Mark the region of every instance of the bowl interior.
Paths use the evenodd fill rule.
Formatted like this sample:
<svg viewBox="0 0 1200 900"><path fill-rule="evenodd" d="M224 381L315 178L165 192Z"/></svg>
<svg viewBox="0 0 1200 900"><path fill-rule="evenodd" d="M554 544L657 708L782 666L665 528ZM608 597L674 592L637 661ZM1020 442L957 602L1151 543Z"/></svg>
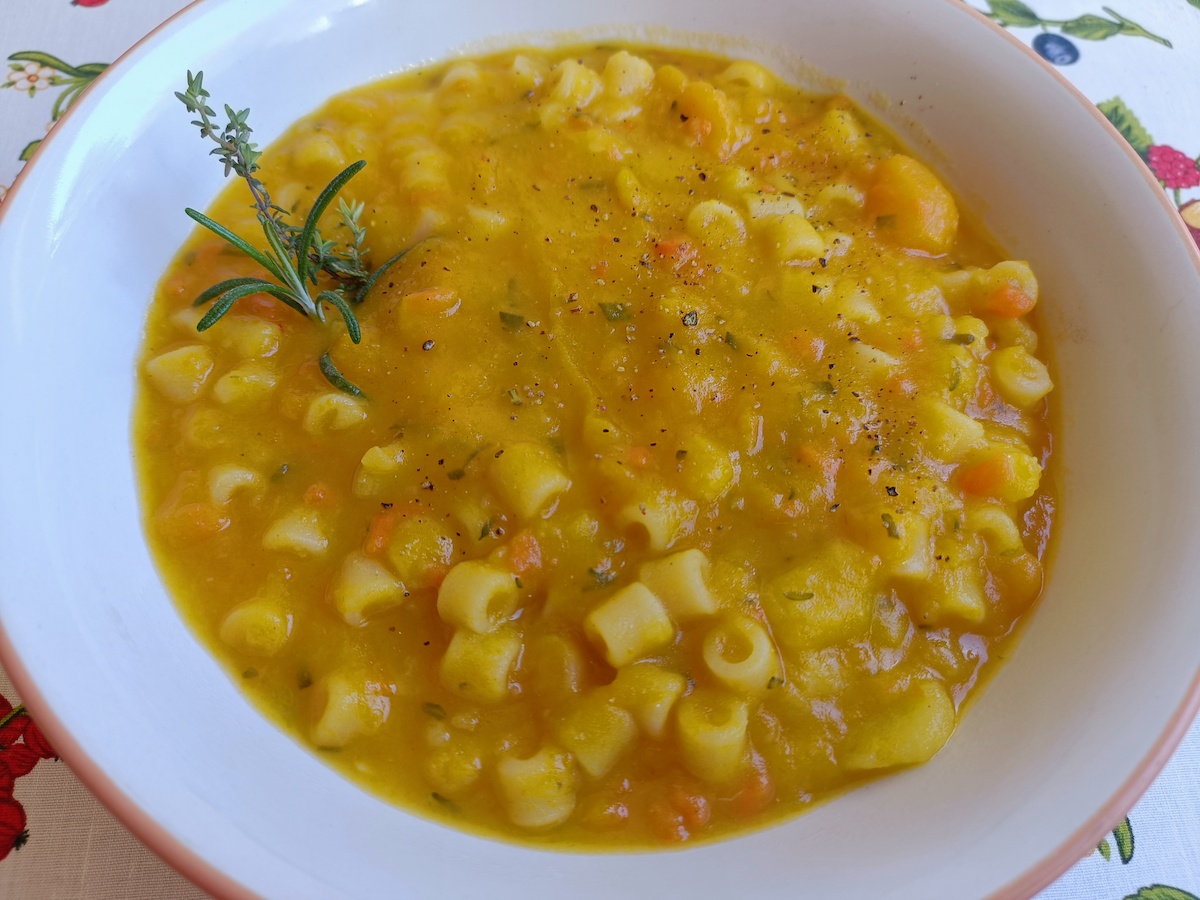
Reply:
<svg viewBox="0 0 1200 900"><path fill-rule="evenodd" d="M72 765L153 845L211 888L281 896L580 896L734 895L752 884L758 896L960 897L1028 893L1071 863L1123 812L1110 798L1149 778L1146 761L1163 757L1184 726L1200 661L1200 606L1191 599L1200 582L1200 492L1188 451L1200 442L1194 410L1200 408L1200 267L1156 189L1114 133L1054 76L988 24L952 0L791 0L599 0L410 4L365 0L206 0L169 25L104 79L59 129L5 206L0 248L0 415L8 437L0 477L0 613L4 661ZM723 843L670 854L578 855L540 852L473 838L412 817L360 793L259 717L187 632L164 592L143 544L128 437L135 358L152 287L190 226L182 207L203 205L221 187L174 97L185 68L203 69L215 93L251 107L264 142L334 92L493 36L583 28L591 34L694 44L772 62L797 58L835 77L937 166L1013 255L1029 259L1041 278L1062 416L1053 473L1062 502L1057 550L1043 604L1012 658L967 716L955 739L931 764L870 785L791 823Z"/></svg>

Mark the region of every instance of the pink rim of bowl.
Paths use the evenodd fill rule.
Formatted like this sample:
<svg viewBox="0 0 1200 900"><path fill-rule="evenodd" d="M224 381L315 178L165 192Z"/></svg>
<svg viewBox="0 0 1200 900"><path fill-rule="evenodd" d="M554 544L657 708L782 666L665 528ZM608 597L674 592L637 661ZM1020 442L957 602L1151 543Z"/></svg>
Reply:
<svg viewBox="0 0 1200 900"><path fill-rule="evenodd" d="M33 709L41 727L81 781L136 836L183 875L210 894L230 898L250 898L260 896L227 875L182 842L134 803L83 749L43 697L0 622L0 657L25 703ZM1129 811L1154 780L1188 730L1200 709L1200 671L1196 673L1184 698L1144 759L1102 807L1035 865L991 895L992 900L1024 900L1053 882L1095 847L1119 818ZM1052 76L1103 127L1128 156L1175 225L1180 241L1189 247L1196 269L1200 273L1200 255L1181 219L1142 160L1088 98L1023 43L976 10L957 0L944 0L966 16L981 23ZM103 84L124 72L124 63L156 40L164 31L192 14L206 0L193 0L137 42L100 75L63 119L73 118L90 108L86 100L97 84ZM55 128L18 176L0 210L0 225L15 195L32 176L46 149L62 129Z"/></svg>

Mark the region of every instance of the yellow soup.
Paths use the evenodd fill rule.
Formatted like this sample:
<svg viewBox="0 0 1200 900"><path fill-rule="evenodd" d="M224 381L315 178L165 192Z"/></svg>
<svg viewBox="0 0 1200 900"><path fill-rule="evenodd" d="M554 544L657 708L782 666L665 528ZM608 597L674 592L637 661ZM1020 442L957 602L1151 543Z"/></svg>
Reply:
<svg viewBox="0 0 1200 900"><path fill-rule="evenodd" d="M375 263L411 247L357 308L363 341L353 345L338 315L322 326L263 294L242 299L210 330L197 333L196 295L220 280L263 273L208 232L196 234L165 275L148 318L135 430L148 538L184 617L261 708L353 781L415 812L493 834L572 846L656 846L727 833L795 813L874 772L929 760L949 738L965 701L1038 595L1054 503L1046 483L1048 376L1029 317L1039 290L1029 266L998 254L934 174L844 98L802 94L753 63L651 48L580 47L457 60L348 92L294 126L264 154L262 174L280 205L304 215L320 187L354 159L369 163L351 184ZM253 241L263 239L243 183L221 196L212 214ZM338 390L316 363L327 352L361 396Z"/></svg>

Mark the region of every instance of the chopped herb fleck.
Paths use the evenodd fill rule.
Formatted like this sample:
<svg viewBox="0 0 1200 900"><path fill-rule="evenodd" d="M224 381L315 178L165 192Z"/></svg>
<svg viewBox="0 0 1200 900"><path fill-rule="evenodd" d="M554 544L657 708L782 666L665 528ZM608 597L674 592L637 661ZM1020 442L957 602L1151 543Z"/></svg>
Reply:
<svg viewBox="0 0 1200 900"><path fill-rule="evenodd" d="M436 802L448 810L457 812L458 808L456 804L448 798L437 792L432 792L430 796Z"/></svg>
<svg viewBox="0 0 1200 900"><path fill-rule="evenodd" d="M431 702L422 703L422 710L427 714L436 719L440 720L445 719L447 714L444 708L439 704Z"/></svg>
<svg viewBox="0 0 1200 900"><path fill-rule="evenodd" d="M768 690L773 689L778 686L784 683L782 679L777 676L773 675L769 678L766 686Z"/></svg>
<svg viewBox="0 0 1200 900"><path fill-rule="evenodd" d="M599 302L599 306L605 318L609 321L617 321L629 318L628 311L623 303L617 303Z"/></svg>
<svg viewBox="0 0 1200 900"><path fill-rule="evenodd" d="M968 345L974 343L976 339L976 335L969 333L958 333L949 338L949 342L962 345Z"/></svg>
<svg viewBox="0 0 1200 900"><path fill-rule="evenodd" d="M525 318L516 313L500 310L499 317L503 325L510 331L518 331L525 325Z"/></svg>
<svg viewBox="0 0 1200 900"><path fill-rule="evenodd" d="M696 326L698 323L698 314L696 310L692 310L683 315L682 320L682 325L689 327Z"/></svg>
<svg viewBox="0 0 1200 900"><path fill-rule="evenodd" d="M435 345L434 341L430 339L423 342L422 346L422 350L427 351L432 350Z"/></svg>
<svg viewBox="0 0 1200 900"><path fill-rule="evenodd" d="M686 457L688 455L688 451L685 449L681 449L676 452L675 457L677 461L683 461Z"/></svg>
<svg viewBox="0 0 1200 900"><path fill-rule="evenodd" d="M311 686L313 682L311 675L307 669L301 669L297 674L297 686L299 690L304 690Z"/></svg>
<svg viewBox="0 0 1200 900"><path fill-rule="evenodd" d="M892 486L887 486L886 489L888 495L892 497L898 496L898 491L896 487Z"/></svg>
<svg viewBox="0 0 1200 900"><path fill-rule="evenodd" d="M523 402L516 389L509 388L506 393L512 404L516 406L522 406Z"/></svg>
<svg viewBox="0 0 1200 900"><path fill-rule="evenodd" d="M514 576L515 586L519 589L523 589L523 582L519 576Z"/></svg>
<svg viewBox="0 0 1200 900"><path fill-rule="evenodd" d="M465 475L465 470L461 469L450 470L447 474L447 479L454 481L461 480Z"/></svg>
<svg viewBox="0 0 1200 900"><path fill-rule="evenodd" d="M616 573L607 569L593 568L588 569L589 574L591 575L597 586L602 587L612 583L617 578Z"/></svg>
<svg viewBox="0 0 1200 900"><path fill-rule="evenodd" d="M891 514L887 513L883 513L881 517L883 525L889 537L895 539L900 539L900 532L897 524Z"/></svg>
<svg viewBox="0 0 1200 900"><path fill-rule="evenodd" d="M799 602L810 600L815 596L813 591L800 592L790 591L785 591L784 595L787 599Z"/></svg>
<svg viewBox="0 0 1200 900"><path fill-rule="evenodd" d="M727 331L724 337L725 342L732 350L736 351L740 348L738 342L732 333Z"/></svg>
<svg viewBox="0 0 1200 900"><path fill-rule="evenodd" d="M245 679L251 679L257 677L259 673L257 669L253 667L250 667L243 671L242 676Z"/></svg>
<svg viewBox="0 0 1200 900"><path fill-rule="evenodd" d="M491 520L487 520L483 524L480 531L479 540L483 540L484 539L493 533L493 524Z"/></svg>

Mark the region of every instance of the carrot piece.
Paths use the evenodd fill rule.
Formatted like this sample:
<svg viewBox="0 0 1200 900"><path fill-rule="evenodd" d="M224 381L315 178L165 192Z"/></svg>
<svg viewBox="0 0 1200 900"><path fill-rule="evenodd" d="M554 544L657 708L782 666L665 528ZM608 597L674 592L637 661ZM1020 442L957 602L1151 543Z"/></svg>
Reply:
<svg viewBox="0 0 1200 900"><path fill-rule="evenodd" d="M680 842L687 841L693 833L707 825L711 816L711 805L706 796L686 784L676 782L666 788L665 792L651 801L646 811L650 829L663 841Z"/></svg>
<svg viewBox="0 0 1200 900"><path fill-rule="evenodd" d="M995 391L989 379L985 378L980 378L976 387L975 403L982 409L990 408L996 402L996 396Z"/></svg>
<svg viewBox="0 0 1200 900"><path fill-rule="evenodd" d="M655 251L659 259L672 261L673 267L678 271L694 259L697 254L697 249L686 237L676 236L658 241L655 245Z"/></svg>
<svg viewBox="0 0 1200 900"><path fill-rule="evenodd" d="M1001 453L990 457L972 467L961 472L958 479L959 485L966 493L978 496L996 496L1004 483L1011 479L1013 474L1008 457Z"/></svg>
<svg viewBox="0 0 1200 900"><path fill-rule="evenodd" d="M190 544L210 537L226 529L230 523L229 517L223 514L218 507L209 502L196 502L178 506L159 516L160 526L167 539L176 544Z"/></svg>
<svg viewBox="0 0 1200 900"><path fill-rule="evenodd" d="M1028 294L1018 286L1011 284L1004 284L987 294L983 303L983 311L1009 318L1018 318L1028 313L1034 308L1036 301Z"/></svg>
<svg viewBox="0 0 1200 900"><path fill-rule="evenodd" d="M392 508L388 508L375 513L370 520L367 537L364 542L364 552L370 555L380 554L385 550L398 523L403 517L399 510Z"/></svg>
<svg viewBox="0 0 1200 900"><path fill-rule="evenodd" d="M509 567L516 575L524 574L540 568L542 564L541 548L533 532L528 529L523 529L514 536L509 546Z"/></svg>
<svg viewBox="0 0 1200 900"><path fill-rule="evenodd" d="M801 328L786 335L783 345L799 356L811 362L817 362L821 360L824 354L826 342L812 331L806 328Z"/></svg>
<svg viewBox="0 0 1200 900"><path fill-rule="evenodd" d="M323 482L318 482L309 486L305 491L303 498L306 505L313 506L329 506L334 500L334 493L332 488L327 484Z"/></svg>
<svg viewBox="0 0 1200 900"><path fill-rule="evenodd" d="M704 827L708 822L711 816L711 807L707 798L702 794L683 785L677 783L669 790L667 799L671 806L678 812L685 827L690 830L694 830Z"/></svg>
<svg viewBox="0 0 1200 900"><path fill-rule="evenodd" d="M420 316L449 316L454 314L462 303L454 289L434 288L428 290L413 292L404 295L401 301L402 308L408 313Z"/></svg>
<svg viewBox="0 0 1200 900"><path fill-rule="evenodd" d="M265 293L252 295L244 298L237 302L237 312L254 316L271 322L285 329L291 324L294 319L295 312L275 298Z"/></svg>
<svg viewBox="0 0 1200 900"><path fill-rule="evenodd" d="M644 446L635 446L629 448L626 455L630 464L638 468L644 468L648 465L650 457L649 448Z"/></svg>
<svg viewBox="0 0 1200 900"><path fill-rule="evenodd" d="M774 799L776 791L774 782L770 774L765 761L758 753L754 752L750 772L740 788L731 799L732 810L739 816L748 817L759 814L768 807Z"/></svg>

